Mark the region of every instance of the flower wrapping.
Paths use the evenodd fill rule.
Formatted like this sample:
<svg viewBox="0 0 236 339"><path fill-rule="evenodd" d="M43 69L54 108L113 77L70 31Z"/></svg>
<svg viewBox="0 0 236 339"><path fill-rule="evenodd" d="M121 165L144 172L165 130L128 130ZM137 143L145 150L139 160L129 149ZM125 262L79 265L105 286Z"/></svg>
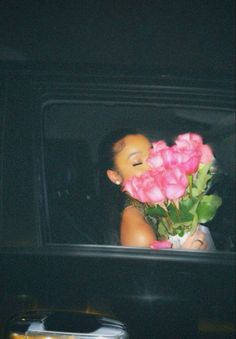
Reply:
<svg viewBox="0 0 236 339"><path fill-rule="evenodd" d="M222 200L218 195L209 193L216 173L216 161L212 150L210 146L203 143L203 138L198 134L190 132L178 135L173 145L168 146L164 140L157 141L153 143L147 159L150 169L139 176L132 177L123 183L123 191L127 192L134 200L138 204L142 203L144 206L144 212L146 220L154 226L158 241L167 240L173 236L177 235L183 237L186 232L193 233L197 228L199 224L204 224L214 218L217 210L222 205Z"/></svg>

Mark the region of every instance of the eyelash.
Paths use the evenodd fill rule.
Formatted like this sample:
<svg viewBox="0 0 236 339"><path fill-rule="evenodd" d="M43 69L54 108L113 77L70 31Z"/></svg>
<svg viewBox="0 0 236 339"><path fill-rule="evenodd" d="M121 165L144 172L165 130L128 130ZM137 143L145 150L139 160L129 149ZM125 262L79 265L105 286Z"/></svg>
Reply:
<svg viewBox="0 0 236 339"><path fill-rule="evenodd" d="M141 162L139 162L132 165L133 167L144 164Z"/></svg>

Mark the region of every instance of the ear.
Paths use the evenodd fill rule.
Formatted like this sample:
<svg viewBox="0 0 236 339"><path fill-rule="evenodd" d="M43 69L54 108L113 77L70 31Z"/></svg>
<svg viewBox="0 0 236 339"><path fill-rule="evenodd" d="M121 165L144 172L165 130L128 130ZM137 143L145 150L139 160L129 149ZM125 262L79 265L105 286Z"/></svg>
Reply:
<svg viewBox="0 0 236 339"><path fill-rule="evenodd" d="M107 175L110 181L113 182L113 183L118 185L121 184L122 180L121 176L115 171L113 170L108 169L107 171Z"/></svg>

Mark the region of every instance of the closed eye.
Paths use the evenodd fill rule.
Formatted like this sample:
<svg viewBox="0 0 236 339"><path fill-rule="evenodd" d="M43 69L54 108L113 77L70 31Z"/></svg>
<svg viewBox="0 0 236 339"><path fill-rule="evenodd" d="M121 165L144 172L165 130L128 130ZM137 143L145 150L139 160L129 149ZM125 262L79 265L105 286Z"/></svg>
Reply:
<svg viewBox="0 0 236 339"><path fill-rule="evenodd" d="M136 163L132 164L133 167L138 166L144 164L141 162Z"/></svg>

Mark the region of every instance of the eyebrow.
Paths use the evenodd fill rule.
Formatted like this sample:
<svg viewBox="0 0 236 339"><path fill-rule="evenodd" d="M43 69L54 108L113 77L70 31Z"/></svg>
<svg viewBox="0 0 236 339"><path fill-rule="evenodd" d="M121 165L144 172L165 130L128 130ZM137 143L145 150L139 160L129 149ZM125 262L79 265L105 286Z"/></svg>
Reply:
<svg viewBox="0 0 236 339"><path fill-rule="evenodd" d="M141 154L141 151L136 151L131 153L130 153L128 157L129 160L133 155L140 154Z"/></svg>

